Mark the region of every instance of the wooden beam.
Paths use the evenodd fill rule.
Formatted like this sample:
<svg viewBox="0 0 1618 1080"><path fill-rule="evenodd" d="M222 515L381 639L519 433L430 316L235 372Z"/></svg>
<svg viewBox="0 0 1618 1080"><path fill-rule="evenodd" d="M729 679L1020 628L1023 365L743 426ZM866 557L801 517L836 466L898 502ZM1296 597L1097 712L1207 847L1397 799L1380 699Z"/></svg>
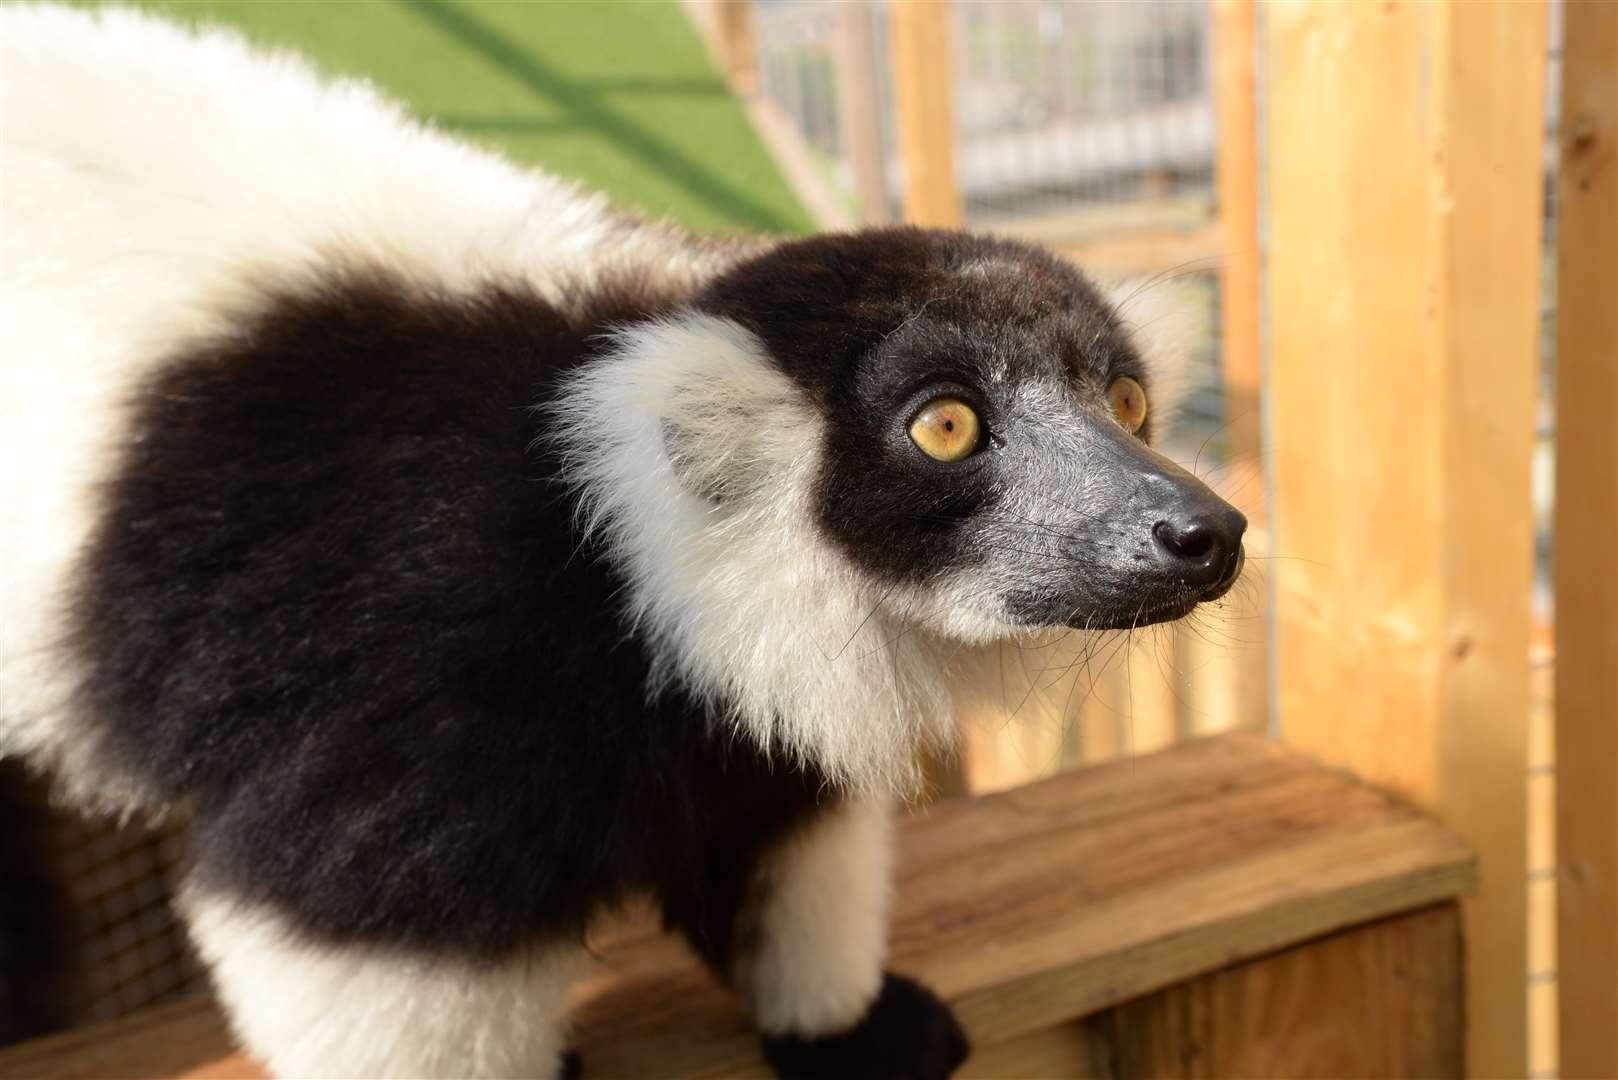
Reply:
<svg viewBox="0 0 1618 1080"><path fill-rule="evenodd" d="M1610 3L1568 3L1566 11L1560 153L1557 325L1558 420L1556 521L1556 735L1559 940L1560 1071L1563 1077L1618 1077L1618 786L1618 574L1618 320L1618 8Z"/></svg>
<svg viewBox="0 0 1618 1080"><path fill-rule="evenodd" d="M1273 723L1270 696L1270 562L1262 541L1268 537L1263 455L1257 93L1255 67L1258 50L1258 21L1255 0L1215 0L1212 6L1213 91L1217 132L1215 167L1219 261L1220 362L1224 394L1226 464L1214 485L1248 516L1249 583L1231 604L1243 617L1230 632L1241 640L1239 647L1215 653L1208 660L1230 700L1224 704L1235 724L1261 730Z"/></svg>
<svg viewBox="0 0 1618 1080"><path fill-rule="evenodd" d="M921 976L953 1005L976 1045L986 1048L1054 1028L1129 1000L1356 925L1450 901L1472 885L1472 855L1454 835L1407 806L1265 739L1233 734L1071 774L1004 794L937 804L902 825L892 943L892 967ZM738 1005L683 947L647 918L596 929L589 944L603 964L578 987L575 1034L590 1077L759 1076L757 1042ZM180 1045L216 1054L228 1045L215 1012L200 1004L140 1031L136 1023L0 1051L0 1075L61 1079L106 1073L109 1061L130 1078L208 1072L249 1075L250 1063L238 1056L219 1064L176 1056ZM1403 998L1357 1001L1364 1022L1393 1026L1409 1022Z"/></svg>
<svg viewBox="0 0 1618 1080"><path fill-rule="evenodd" d="M892 0L890 28L892 75L898 120L898 134L905 177L904 214L906 221L927 226L952 227L962 223L962 207L954 171L954 143L951 33L952 5L942 0Z"/></svg>
<svg viewBox="0 0 1618 1080"><path fill-rule="evenodd" d="M843 147L849 165L862 222L873 224L890 221L886 180L886 153L882 137L875 46L872 23L873 9L868 0L844 0L836 6L838 55L837 80L839 118Z"/></svg>
<svg viewBox="0 0 1618 1080"><path fill-rule="evenodd" d="M1461 919L1457 905L1447 904L1374 923L1215 972L1104 1013L1085 1022L1091 1047L1104 1046L1115 1077L1161 1080L1223 1080L1230 1077L1320 1078L1379 1077L1459 1078L1463 1075L1462 960ZM1067 1074L1039 1069L1006 1075L1051 1076Z"/></svg>
<svg viewBox="0 0 1618 1080"><path fill-rule="evenodd" d="M1536 387L1546 9L1530 3L1374 4L1310 0L1266 7L1271 435L1279 725L1285 740L1435 809L1477 846L1483 872L1479 894L1465 905L1470 1069L1479 1076L1526 1076L1526 739L1532 536L1529 471Z"/></svg>
<svg viewBox="0 0 1618 1080"><path fill-rule="evenodd" d="M731 85L739 93L746 94L754 92L758 85L758 66L751 14L751 0L710 0L715 47Z"/></svg>
<svg viewBox="0 0 1618 1080"><path fill-rule="evenodd" d="M1254 0L1215 0L1213 7L1213 81L1217 128L1215 172L1219 247L1221 358L1226 392L1227 436L1233 458L1243 459L1256 469L1260 454L1260 257L1258 231L1257 118L1254 64L1257 51L1257 21Z"/></svg>

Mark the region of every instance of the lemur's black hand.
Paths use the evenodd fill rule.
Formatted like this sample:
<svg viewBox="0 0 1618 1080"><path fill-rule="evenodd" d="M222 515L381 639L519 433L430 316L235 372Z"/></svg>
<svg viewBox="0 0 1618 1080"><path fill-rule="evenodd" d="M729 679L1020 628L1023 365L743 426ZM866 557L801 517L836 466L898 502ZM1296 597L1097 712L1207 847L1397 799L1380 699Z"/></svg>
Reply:
<svg viewBox="0 0 1618 1080"><path fill-rule="evenodd" d="M945 1080L969 1054L969 1043L950 1009L929 990L913 980L888 973L878 998L860 1024L842 1035L811 1039L792 1037L768 1037L763 1040L765 1058L783 1080Z"/></svg>
<svg viewBox="0 0 1618 1080"><path fill-rule="evenodd" d="M577 1048L569 1047L562 1054L558 1072L558 1080L581 1080L583 1073L583 1060Z"/></svg>

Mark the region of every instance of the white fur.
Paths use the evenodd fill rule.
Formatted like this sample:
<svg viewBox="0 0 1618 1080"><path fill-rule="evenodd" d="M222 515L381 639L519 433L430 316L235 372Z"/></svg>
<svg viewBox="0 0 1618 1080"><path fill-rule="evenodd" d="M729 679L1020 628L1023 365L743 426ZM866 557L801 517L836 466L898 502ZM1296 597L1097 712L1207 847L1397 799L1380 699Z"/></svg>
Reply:
<svg viewBox="0 0 1618 1080"><path fill-rule="evenodd" d="M571 478L582 494L581 527L605 542L631 578L625 601L632 619L655 649L661 682L677 681L766 750L816 764L835 782L870 791L908 790L916 784L916 746L951 740L953 707L946 674L956 647L916 624L929 613L907 608L908 595L865 580L819 536L811 499L827 421L792 382L766 361L761 343L736 324L703 315L689 315L624 332L614 356L589 366L567 385L550 418ZM702 494L711 482L723 482L718 503Z"/></svg>
<svg viewBox="0 0 1618 1080"><path fill-rule="evenodd" d="M301 938L270 912L190 889L180 900L200 952L210 965L215 985L243 1045L283 1080L305 1077L547 1077L556 1075L565 1041L562 1020L568 984L580 967L582 948L559 946L484 966L417 957L371 948L324 946Z"/></svg>
<svg viewBox="0 0 1618 1080"><path fill-rule="evenodd" d="M882 799L851 801L824 813L765 860L760 868L758 885L763 904L756 914L757 948L739 959L733 978L762 1032L810 1038L843 1033L863 1018L881 988L892 884L892 848L890 808Z"/></svg>
<svg viewBox="0 0 1618 1080"><path fill-rule="evenodd" d="M286 285L320 266L381 264L435 291L469 290L491 279L520 278L559 301L603 266L637 261L670 275L698 275L705 255L689 255L670 229L629 225L609 214L601 200L424 129L358 82L323 82L297 58L256 53L234 34L211 29L200 34L135 12L0 4L0 474L0 755L27 754L55 770L82 800L118 808L144 801L132 781L97 768L89 732L72 719L73 674L59 649L64 588L92 527L96 490L125 435L120 407L130 387L188 339L215 330L264 283Z"/></svg>

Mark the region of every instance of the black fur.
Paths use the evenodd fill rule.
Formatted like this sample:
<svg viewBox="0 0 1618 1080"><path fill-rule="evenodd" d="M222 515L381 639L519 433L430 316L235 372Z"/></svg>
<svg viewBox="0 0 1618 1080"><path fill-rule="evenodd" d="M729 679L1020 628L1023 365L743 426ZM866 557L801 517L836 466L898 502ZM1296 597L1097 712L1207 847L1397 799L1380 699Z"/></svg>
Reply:
<svg viewBox="0 0 1618 1080"><path fill-rule="evenodd" d="M950 1075L965 1059L970 1051L968 1040L950 1010L927 988L905 977L889 973L885 978L879 997L865 1017L853 1030L841 1035L816 1039L777 1037L762 1040L767 1061L783 1080L940 1080Z"/></svg>
<svg viewBox="0 0 1618 1080"><path fill-rule="evenodd" d="M580 552L554 460L535 448L538 403L607 323L649 316L663 305L597 297L591 309L567 317L522 288L492 289L474 300L435 298L379 276L350 276L275 297L237 332L173 362L139 398L135 429L81 579L78 646L90 674L83 706L108 732L120 764L173 800L195 804L194 856L201 881L277 907L317 936L495 958L539 937L579 935L592 911L634 889L654 889L709 957L722 966L752 855L817 806L824 778L770 764L750 744L719 737L679 692L646 704L647 656L616 616L618 581L592 552Z"/></svg>

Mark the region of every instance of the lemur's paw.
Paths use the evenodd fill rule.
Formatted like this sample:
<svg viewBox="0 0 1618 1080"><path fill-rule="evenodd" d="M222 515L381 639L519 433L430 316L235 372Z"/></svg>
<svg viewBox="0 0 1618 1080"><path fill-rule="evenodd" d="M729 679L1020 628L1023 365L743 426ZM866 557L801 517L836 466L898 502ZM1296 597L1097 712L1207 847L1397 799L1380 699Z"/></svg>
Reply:
<svg viewBox="0 0 1618 1080"><path fill-rule="evenodd" d="M888 973L878 997L862 1021L845 1034L809 1039L794 1037L765 1037L763 1044L765 1058L783 1080L945 1080L966 1058L970 1045L950 1009L927 988L910 979Z"/></svg>
<svg viewBox="0 0 1618 1080"><path fill-rule="evenodd" d="M558 1080L581 1080L583 1073L583 1063L581 1055L577 1048L569 1047L562 1052L558 1073Z"/></svg>

